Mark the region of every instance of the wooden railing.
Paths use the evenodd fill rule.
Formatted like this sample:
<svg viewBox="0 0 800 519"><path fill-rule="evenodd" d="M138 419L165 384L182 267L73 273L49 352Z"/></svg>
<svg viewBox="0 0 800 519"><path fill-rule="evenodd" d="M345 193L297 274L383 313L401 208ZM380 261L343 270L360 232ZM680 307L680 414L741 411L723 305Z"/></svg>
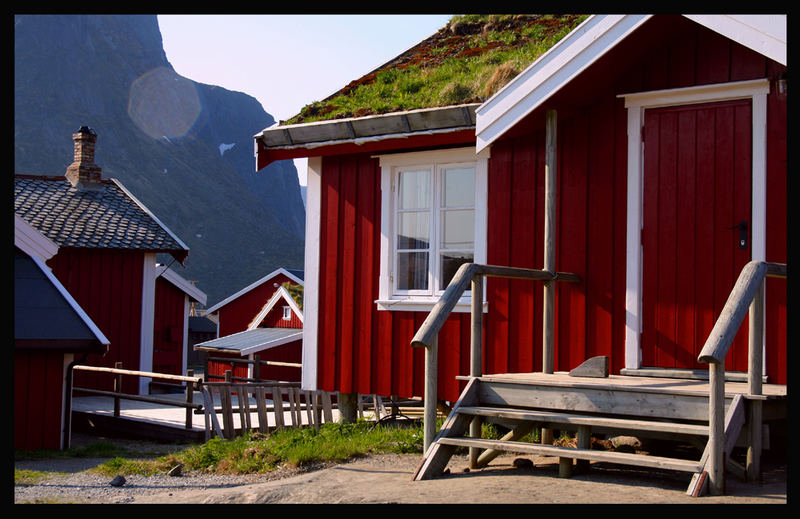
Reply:
<svg viewBox="0 0 800 519"><path fill-rule="evenodd" d="M751 438L748 444L748 476L755 479L760 472L759 459L762 443L761 436L762 411L761 400L762 392L765 277L787 278L786 264L771 263L762 261L750 261L743 269L698 357L698 361L709 364L709 441L708 474L710 491L718 495L724 490L724 453L726 440L724 431L725 411L725 358L744 319L745 314L749 313L748 382L748 397L751 401L749 423Z"/></svg>
<svg viewBox="0 0 800 519"><path fill-rule="evenodd" d="M414 336L411 343L412 347L425 347L424 448L426 452L435 437L435 430L437 405L437 370L438 360L437 335L468 286L471 288L470 376L477 377L482 375L481 359L483 319L483 277L494 277L540 281L550 284L556 281L573 282L580 282L580 278L577 274L553 272L542 270L465 263L460 267L442 295ZM545 366L551 365L546 359L552 359L553 345L552 327L545 321L544 334L544 352ZM545 315L553 316L553 308L545 308ZM552 298L546 298L545 306L554 304ZM473 424L473 429L479 426L476 420ZM472 430L470 434L477 434L477 430ZM472 451L471 458L476 455Z"/></svg>
<svg viewBox="0 0 800 519"><path fill-rule="evenodd" d="M302 369L302 363L297 363L274 361L266 361L260 359L260 354L257 353L253 355L253 359L242 359L223 357L206 357L205 362L205 377L207 382L212 379L225 380L225 375L210 374L209 363L214 362L225 364L229 364L232 368L237 364L252 365L253 369L252 373L254 377L234 377L232 381L247 382L256 382L264 380L261 376L261 366L275 366L288 367Z"/></svg>
<svg viewBox="0 0 800 519"><path fill-rule="evenodd" d="M113 391L108 391L86 388L72 387L71 390L101 396L111 396L114 401L114 417L120 417L121 406L119 402L123 399L162 404L167 406L182 407L186 409L186 429L192 429L192 410L202 410L203 404L193 402L193 394L195 390L201 390L203 382L202 377L195 377L192 370L187 370L186 376L122 369L122 363L116 362L115 368L99 367L83 365L74 365L72 370L107 373L115 375L113 383ZM185 390L186 398L183 402L154 396L144 395L128 394L121 391L123 375L144 377L171 381L185 384Z"/></svg>

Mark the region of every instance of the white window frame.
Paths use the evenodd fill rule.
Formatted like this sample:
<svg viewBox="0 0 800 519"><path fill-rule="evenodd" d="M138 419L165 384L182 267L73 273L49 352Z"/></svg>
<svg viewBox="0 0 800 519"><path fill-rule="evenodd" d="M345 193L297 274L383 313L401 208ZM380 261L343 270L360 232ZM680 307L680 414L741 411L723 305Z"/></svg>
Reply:
<svg viewBox="0 0 800 519"><path fill-rule="evenodd" d="M283 305L283 313L282 320L286 321L290 321L292 317L292 310L290 306L289 305L285 305L284 307Z"/></svg>
<svg viewBox="0 0 800 519"><path fill-rule="evenodd" d="M443 166L475 166L475 230L473 263L486 263L487 229L487 184L489 149L476 154L473 147L463 148L378 156L381 172L381 255L379 285L379 298L376 303L379 310L411 311L430 311L438 300L442 292L437 285L438 281L435 274L439 269L438 246L432 247L429 261L433 268L429 270L429 290L424 293L413 291L403 292L396 289L396 278L393 274L396 254L396 195L392 188L399 169L430 167L432 187L431 200L441 195L439 173ZM440 211L431 211L431 243L437 245ZM470 312L471 295L468 290L461 298L453 311L460 312ZM484 312L487 306L484 293Z"/></svg>

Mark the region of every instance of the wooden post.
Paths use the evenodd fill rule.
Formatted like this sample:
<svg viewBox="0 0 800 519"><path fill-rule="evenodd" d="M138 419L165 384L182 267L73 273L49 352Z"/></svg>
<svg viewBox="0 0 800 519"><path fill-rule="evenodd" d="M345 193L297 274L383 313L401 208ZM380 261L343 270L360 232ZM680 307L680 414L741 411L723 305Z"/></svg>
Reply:
<svg viewBox="0 0 800 519"><path fill-rule="evenodd" d="M577 432L577 449L591 449L591 426L585 425L579 425ZM590 464L589 460L579 459L576 462L576 467L580 472L584 472L589 469Z"/></svg>
<svg viewBox="0 0 800 519"><path fill-rule="evenodd" d="M482 343L483 277L480 275L476 275L472 278L471 285L471 292L472 296L471 305L471 339L470 372L470 377L480 377L482 374ZM470 437L475 438L480 438L481 434L481 426L482 420L477 416L470 422ZM469 465L470 469L477 469L480 449L472 447L469 450Z"/></svg>
<svg viewBox="0 0 800 519"><path fill-rule="evenodd" d="M557 112L549 109L546 113L545 187L544 263L543 270L555 274L556 195L557 121ZM554 373L554 305L556 284L554 280L543 282L543 373ZM544 428L541 431L541 443L550 444L553 440L553 430Z"/></svg>
<svg viewBox="0 0 800 519"><path fill-rule="evenodd" d="M193 383L186 381L186 404L192 404L193 400L193 394L194 390ZM188 407L186 409L186 423L185 428L188 430L192 429L193 423L193 412L192 408ZM194 371L191 369L187 369L186 375L190 377L194 376Z"/></svg>
<svg viewBox="0 0 800 519"><path fill-rule="evenodd" d="M764 300L765 282L762 282L754 297L749 309L749 330L748 383L750 395L762 395L762 389L764 312ZM762 400L750 398L748 408L749 439L747 448L746 467L746 480L754 482L760 482L760 460L763 441L762 435L763 413Z"/></svg>
<svg viewBox="0 0 800 519"><path fill-rule="evenodd" d="M709 364L710 399L709 404L709 457L708 464L709 490L712 495L722 495L725 490L725 471L724 467L725 445L724 429L725 409L725 368L722 362L714 361Z"/></svg>
<svg viewBox="0 0 800 519"><path fill-rule="evenodd" d="M425 348L425 375L424 410L424 420L423 424L424 430L424 448L423 452L427 453L435 437L436 431L437 402L438 392L437 382L438 366L438 336L433 339L429 346Z"/></svg>
<svg viewBox="0 0 800 519"><path fill-rule="evenodd" d="M252 378L259 382L261 379L260 373L261 369L261 358L259 353L255 353L254 355L253 374Z"/></svg>
<svg viewBox="0 0 800 519"><path fill-rule="evenodd" d="M122 374L120 373L115 376L113 384L113 391L116 393L122 393ZM121 409L120 398L119 396L114 396L114 416L119 418ZM115 364L115 369L122 369L122 362L117 361Z"/></svg>
<svg viewBox="0 0 800 519"><path fill-rule="evenodd" d="M339 393L337 404L340 416L339 420L346 423L355 423L357 419L357 395L354 393Z"/></svg>

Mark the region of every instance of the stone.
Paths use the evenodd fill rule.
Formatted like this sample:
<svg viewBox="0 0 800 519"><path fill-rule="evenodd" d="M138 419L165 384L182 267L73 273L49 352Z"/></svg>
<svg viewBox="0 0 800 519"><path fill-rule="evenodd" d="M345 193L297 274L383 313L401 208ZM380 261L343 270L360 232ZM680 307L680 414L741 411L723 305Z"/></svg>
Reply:
<svg viewBox="0 0 800 519"><path fill-rule="evenodd" d="M605 378L609 376L609 356L597 356L586 360L580 365L569 372L569 376L578 377Z"/></svg>
<svg viewBox="0 0 800 519"><path fill-rule="evenodd" d="M126 482L126 480L123 476L119 475L118 475L109 483L110 485L115 487L119 487L123 486Z"/></svg>
<svg viewBox="0 0 800 519"><path fill-rule="evenodd" d="M178 464L171 469L169 470L168 475L171 477L178 477L182 475L182 470L183 466L182 464Z"/></svg>

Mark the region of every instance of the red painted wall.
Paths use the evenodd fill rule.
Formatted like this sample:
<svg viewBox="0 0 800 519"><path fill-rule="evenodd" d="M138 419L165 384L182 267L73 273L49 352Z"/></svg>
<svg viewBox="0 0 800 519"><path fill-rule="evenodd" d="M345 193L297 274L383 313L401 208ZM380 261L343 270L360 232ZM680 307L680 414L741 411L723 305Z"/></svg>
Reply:
<svg viewBox="0 0 800 519"><path fill-rule="evenodd" d="M153 372L182 375L183 359L184 325L184 316L186 296L184 292L163 277L159 277L156 281L153 352Z"/></svg>
<svg viewBox="0 0 800 519"><path fill-rule="evenodd" d="M283 274L279 274L218 309L219 323L219 337L225 336L245 330L253 319L270 299L277 289L275 283L279 286L286 282L295 282Z"/></svg>
<svg viewBox="0 0 800 519"><path fill-rule="evenodd" d="M291 311L291 318L288 320L284 320L283 317L284 306L289 306L285 300L281 299L275 305L258 326L264 328L303 328L303 323L299 316L293 311Z"/></svg>
<svg viewBox="0 0 800 519"><path fill-rule="evenodd" d="M93 321L110 341L109 350L104 356L93 354L88 357L86 364L113 368L116 361L120 361L125 369L139 369L141 324L142 284L144 253L136 250L84 249L60 248L59 253L47 262L58 279L72 295ZM113 386L113 375L82 372L76 374L75 386L111 390ZM123 377L123 392L138 394L138 377Z"/></svg>
<svg viewBox="0 0 800 519"><path fill-rule="evenodd" d="M297 363L302 363L302 341L298 340L260 352L262 361L273 361ZM301 378L301 372L300 368L284 366L271 366L261 365L260 379L270 380L300 382ZM247 378L249 365L222 361L208 361L208 374L223 377L226 370L232 370L234 377ZM239 359L243 359L241 355L209 352L209 357ZM208 382L221 382L224 378L209 378Z"/></svg>
<svg viewBox="0 0 800 519"><path fill-rule="evenodd" d="M581 284L558 283L557 297L555 370L570 370L591 356L609 355L613 374L624 367L626 194L627 184L627 118L623 100L616 95L634 92L775 76L783 67L685 19L671 18L665 30L644 49L636 38L607 55L589 75L597 80L571 85L558 100L569 107L558 112L558 178L557 269L581 275ZM322 158L319 287L318 386L326 390L403 396L423 396L423 351L411 348L410 339L425 318L425 313L378 311L374 302L378 297L380 217L380 175L377 160L364 154ZM543 264L543 180L545 135L541 124L529 121L519 127L527 129L492 145L488 179L488 264L540 268ZM489 302L484 345L484 372L521 372L541 369L541 283L492 279L487 284ZM786 262L786 100L772 93L768 99L768 168L767 261ZM439 398L456 400L461 384L452 377L469 373L469 314L454 314L439 336ZM767 373L771 382L786 383L786 281L770 279L767 284ZM656 32L647 27L645 39Z"/></svg>
<svg viewBox="0 0 800 519"><path fill-rule="evenodd" d="M14 354L14 417L13 424L15 449L61 449L61 430L63 419L64 354L59 352L34 351L15 349Z"/></svg>

